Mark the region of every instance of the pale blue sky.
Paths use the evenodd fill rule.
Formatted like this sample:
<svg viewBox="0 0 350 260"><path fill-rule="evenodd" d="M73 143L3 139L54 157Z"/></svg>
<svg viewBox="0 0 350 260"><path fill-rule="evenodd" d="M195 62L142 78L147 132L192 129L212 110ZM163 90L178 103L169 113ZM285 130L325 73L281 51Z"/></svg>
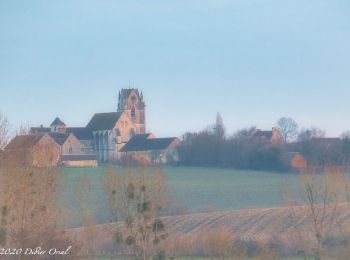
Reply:
<svg viewBox="0 0 350 260"><path fill-rule="evenodd" d="M328 135L337 135L350 127L350 0L129 0L106 0L32 1L0 0L0 81L1 97L0 110L8 116L14 127L28 122L32 125L49 125L57 114L69 126L84 126L95 112L107 112L116 110L116 98L118 90L131 84L143 91L147 106L148 129L158 136L178 136L188 130L199 130L214 121L216 112L220 112L230 133L237 128L253 125L268 129L273 126L280 116L291 116L302 126L318 126L326 130Z"/></svg>

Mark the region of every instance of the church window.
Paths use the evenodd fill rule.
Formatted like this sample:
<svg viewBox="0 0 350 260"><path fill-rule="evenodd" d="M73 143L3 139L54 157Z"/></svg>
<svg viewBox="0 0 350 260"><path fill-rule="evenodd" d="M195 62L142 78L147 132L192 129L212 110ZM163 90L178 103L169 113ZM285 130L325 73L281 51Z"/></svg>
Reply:
<svg viewBox="0 0 350 260"><path fill-rule="evenodd" d="M136 112L134 107L132 107L131 112L131 117L134 118L136 117Z"/></svg>

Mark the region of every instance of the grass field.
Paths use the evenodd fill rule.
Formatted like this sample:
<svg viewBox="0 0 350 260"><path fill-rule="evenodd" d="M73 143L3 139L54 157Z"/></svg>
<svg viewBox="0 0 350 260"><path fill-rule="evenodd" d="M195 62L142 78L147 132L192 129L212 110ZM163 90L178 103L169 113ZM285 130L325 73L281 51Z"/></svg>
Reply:
<svg viewBox="0 0 350 260"><path fill-rule="evenodd" d="M167 167L163 169L167 177L169 194L173 200L171 205L173 213L175 208L180 213L184 208L189 212L203 212L215 210L226 210L250 208L256 208L275 207L283 205L284 201L282 189L285 185L294 186L297 178L296 174L285 174L268 172L246 171L242 171L231 169L203 168L195 167ZM85 179L90 185L90 191L88 195L89 207L89 211L95 223L103 223L114 221L109 213L107 199L104 189L104 178L106 171L105 167L97 168L61 168L60 172L63 176L61 188L63 192L62 203L68 214L69 224L70 227L76 227L80 225L80 217L78 208L77 197L78 183ZM121 167L120 170L126 170Z"/></svg>

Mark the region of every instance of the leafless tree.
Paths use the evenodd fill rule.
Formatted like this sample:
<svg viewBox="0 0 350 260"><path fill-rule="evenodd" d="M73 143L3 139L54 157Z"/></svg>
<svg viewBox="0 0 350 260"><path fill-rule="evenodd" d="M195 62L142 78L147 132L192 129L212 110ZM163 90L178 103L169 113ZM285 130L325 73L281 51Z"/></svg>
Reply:
<svg viewBox="0 0 350 260"><path fill-rule="evenodd" d="M343 159L343 164L346 171L348 172L349 168L350 160L350 131L345 131L347 132L342 133L340 137L342 142L341 151Z"/></svg>
<svg viewBox="0 0 350 260"><path fill-rule="evenodd" d="M8 120L6 116L0 112L0 150L2 150L6 145L9 139L9 137L10 125Z"/></svg>
<svg viewBox="0 0 350 260"><path fill-rule="evenodd" d="M23 124L21 124L19 128L16 131L16 135L28 135L30 132L30 128L29 123L25 125Z"/></svg>
<svg viewBox="0 0 350 260"><path fill-rule="evenodd" d="M92 217L93 212L89 212L89 197L91 196L92 186L91 182L85 177L80 177L77 183L76 192L78 203L78 207L83 226L82 229L82 234L81 238L82 242L80 254L85 258L90 259L94 259L97 253L97 245L96 243L97 229L96 225L94 225Z"/></svg>
<svg viewBox="0 0 350 260"><path fill-rule="evenodd" d="M312 139L313 138L320 138L325 136L325 131L319 128L315 127L310 127L312 128L305 128L301 129L301 130L298 135L297 140L300 142L304 142Z"/></svg>
<svg viewBox="0 0 350 260"><path fill-rule="evenodd" d="M124 222L124 228L122 231L117 223L116 228L115 241L120 246L125 245L135 256L143 259L147 259L152 255L161 259L164 255L164 252L160 246L162 241L167 237L164 224L159 215L159 214L167 202L165 177L162 171L158 170L147 173L145 169L139 168L135 171L129 169L127 173L121 171L117 171L111 167L108 172L106 179L106 186L109 196L109 202L111 210L117 221L120 219Z"/></svg>
<svg viewBox="0 0 350 260"><path fill-rule="evenodd" d="M279 130L285 142L287 142L291 141L296 137L298 128L298 124L291 118L283 117L277 121L277 127Z"/></svg>
<svg viewBox="0 0 350 260"><path fill-rule="evenodd" d="M293 221L299 224L294 226L298 229L298 234L302 237L309 233L313 238L315 242L312 249L316 259L320 259L325 252L325 241L328 236L336 234L340 226L341 217L341 213L348 204L349 198L349 181L345 174L337 167L327 167L322 174L316 174L316 171L309 169L308 171L301 174L299 182L299 193L298 197L294 196L292 200L292 204L289 204ZM304 216L306 217L305 223L300 225L300 218Z"/></svg>
<svg viewBox="0 0 350 260"><path fill-rule="evenodd" d="M256 132L257 130L255 126L250 126L252 127L249 127L237 130L234 134L233 137L234 139L243 140L247 140L251 139Z"/></svg>
<svg viewBox="0 0 350 260"><path fill-rule="evenodd" d="M213 228L205 231L202 235L204 252L208 256L212 258L216 258L223 259L232 257L234 254L234 246L235 238L232 232L223 226L221 227Z"/></svg>
<svg viewBox="0 0 350 260"><path fill-rule="evenodd" d="M216 117L216 121L214 126L213 127L214 134L219 141L225 139L226 132L222 117L220 113L217 113Z"/></svg>
<svg viewBox="0 0 350 260"><path fill-rule="evenodd" d="M66 223L58 202L59 195L58 190L59 177L54 168L43 167L39 168L20 163L16 166L13 162L19 162L20 158L14 159L6 156L6 160L11 160L11 163L7 163L3 164L0 170L0 207L1 211L0 218L0 241L5 246L13 248L35 248L39 246L45 250L54 247L61 250L65 250L70 246L72 246L68 255L62 259L74 258L74 243L65 236L63 225ZM39 259L55 259L55 257L45 254ZM17 257L20 259L25 256L22 254ZM12 156L20 156L21 154L12 154ZM32 256L36 260L39 256ZM31 259L31 255L25 258Z"/></svg>

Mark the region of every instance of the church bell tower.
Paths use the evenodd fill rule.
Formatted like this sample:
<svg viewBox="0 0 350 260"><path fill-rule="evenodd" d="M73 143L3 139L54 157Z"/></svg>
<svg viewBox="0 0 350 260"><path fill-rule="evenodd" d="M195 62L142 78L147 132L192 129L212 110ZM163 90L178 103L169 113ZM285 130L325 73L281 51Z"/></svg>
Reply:
<svg viewBox="0 0 350 260"><path fill-rule="evenodd" d="M144 103L142 91L139 93L138 89L132 88L128 88L130 89L123 89L119 92L118 99L118 107L117 111L120 112L126 112L135 126L136 126L135 132L138 134L143 134L146 132L145 113L145 103Z"/></svg>

